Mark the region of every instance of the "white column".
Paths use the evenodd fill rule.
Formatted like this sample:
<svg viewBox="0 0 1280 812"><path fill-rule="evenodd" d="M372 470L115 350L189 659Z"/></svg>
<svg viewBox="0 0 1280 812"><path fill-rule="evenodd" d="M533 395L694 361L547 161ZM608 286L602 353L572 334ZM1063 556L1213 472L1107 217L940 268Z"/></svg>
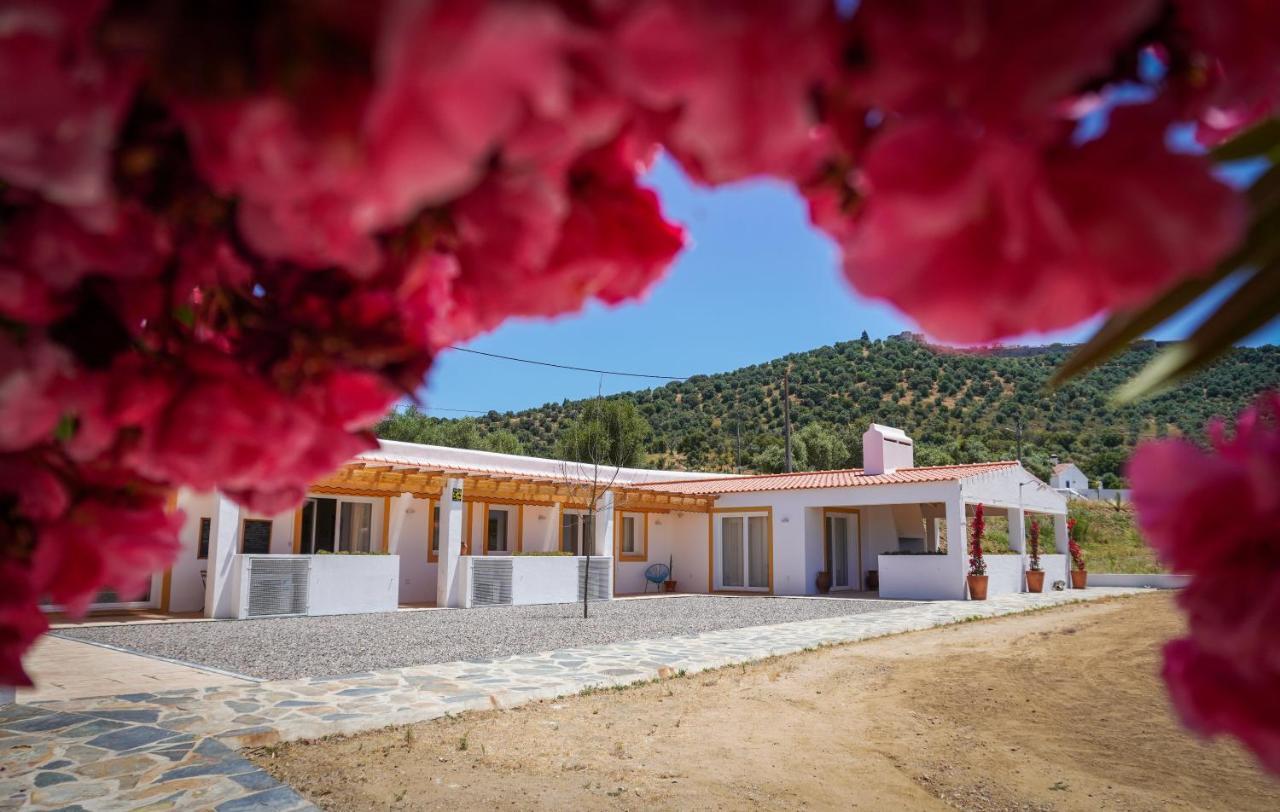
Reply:
<svg viewBox="0 0 1280 812"><path fill-rule="evenodd" d="M241 519L241 507L220 493L216 493L214 508L212 512L205 590L204 613L205 617L224 618L236 617L237 608L234 604L235 584L235 574L233 570L234 556L238 554Z"/></svg>
<svg viewBox="0 0 1280 812"><path fill-rule="evenodd" d="M598 556L611 556L614 534L615 506L613 491L605 491L598 500L595 515L594 538L594 549L592 554Z"/></svg>
<svg viewBox="0 0 1280 812"><path fill-rule="evenodd" d="M1072 566L1070 557L1067 518L1066 514L1053 514L1055 548L1058 553L1066 556L1066 562L1065 571L1063 576L1066 583L1066 590L1071 588L1070 574Z"/></svg>
<svg viewBox="0 0 1280 812"><path fill-rule="evenodd" d="M1025 572L1027 568L1026 555L1026 546L1024 512L1023 508L1011 508L1006 511L1008 526L1008 540L1011 550L1021 556L1019 582L1021 591L1026 591Z"/></svg>
<svg viewBox="0 0 1280 812"><path fill-rule="evenodd" d="M387 552L392 555L397 555L401 534L405 525L408 511L414 498L412 493L406 492L398 495L392 504L389 515L390 523L387 539L388 547Z"/></svg>
<svg viewBox="0 0 1280 812"><path fill-rule="evenodd" d="M464 527L463 479L447 479L444 484L440 501L439 534L440 541L437 562L437 606L462 607L463 591L458 571Z"/></svg>
<svg viewBox="0 0 1280 812"><path fill-rule="evenodd" d="M962 496L958 494L945 502L945 514L947 538L947 554L948 566L955 574L955 591L950 597L954 599L964 599L966 595L967 553L967 534L965 520L965 508Z"/></svg>
<svg viewBox="0 0 1280 812"><path fill-rule="evenodd" d="M1011 550L1024 555L1026 550L1024 510L1020 508L1011 508L1006 511L1009 526L1008 539Z"/></svg>
<svg viewBox="0 0 1280 812"><path fill-rule="evenodd" d="M933 517L926 517L926 550L930 552L935 552L939 549L941 537L940 534L941 529L937 518Z"/></svg>

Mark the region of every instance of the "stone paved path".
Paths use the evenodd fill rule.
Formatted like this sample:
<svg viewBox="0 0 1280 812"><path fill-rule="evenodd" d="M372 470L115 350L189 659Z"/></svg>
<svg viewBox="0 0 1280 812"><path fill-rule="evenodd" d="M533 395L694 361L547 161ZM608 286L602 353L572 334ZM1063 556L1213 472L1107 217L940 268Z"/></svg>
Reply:
<svg viewBox="0 0 1280 812"><path fill-rule="evenodd" d="M9 706L0 710L0 809L127 809L212 808L220 811L310 809L304 799L237 755L238 748L422 721L469 710L509 707L533 700L574 694L588 688L620 685L751 661L814 647L930 628L976 617L991 617L1069 603L1145 591L1125 588L1101 588L1082 591L1005 595L983 602L945 601L871 613L507 657L486 661L437 664L335 677L207 687Z"/></svg>

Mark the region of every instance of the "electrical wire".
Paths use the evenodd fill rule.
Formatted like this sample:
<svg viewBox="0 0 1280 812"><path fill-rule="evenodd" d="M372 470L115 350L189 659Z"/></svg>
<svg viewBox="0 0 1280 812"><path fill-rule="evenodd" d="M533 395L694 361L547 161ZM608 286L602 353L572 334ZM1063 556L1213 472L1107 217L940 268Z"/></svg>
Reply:
<svg viewBox="0 0 1280 812"><path fill-rule="evenodd" d="M448 349L492 358L546 367L614 376L677 381L687 380L689 376L674 376L596 369L536 360L527 359L454 346L450 346Z"/></svg>

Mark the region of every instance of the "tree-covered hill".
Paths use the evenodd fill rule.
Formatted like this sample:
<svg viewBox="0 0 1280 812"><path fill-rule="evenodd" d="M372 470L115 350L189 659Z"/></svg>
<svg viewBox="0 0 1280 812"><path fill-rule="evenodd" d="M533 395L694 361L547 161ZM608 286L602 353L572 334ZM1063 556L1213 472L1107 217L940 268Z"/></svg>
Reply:
<svg viewBox="0 0 1280 812"><path fill-rule="evenodd" d="M650 428L645 441L650 466L732 471L740 460L741 470L778 470L782 464L784 371L789 368L796 468L858 467L861 463L861 435L870 421L899 426L915 439L917 465L1015 458L1019 421L1022 425L1024 462L1039 475L1047 478L1050 454L1075 462L1091 477L1110 487L1121 486L1123 465L1136 440L1147 437L1199 433L1211 417L1233 415L1263 389L1280 386L1280 346L1240 348L1175 389L1133 405L1115 407L1108 400L1117 386L1138 371L1158 350L1154 342L1137 342L1127 353L1052 392L1044 386L1055 367L1071 352L1071 346L1012 347L978 352L943 350L907 334L882 340L861 339L820 348L728 372L611 396L632 400ZM431 418L416 412L395 413L378 426L380 437L551 456L566 426L581 410L583 401L564 401L514 413L496 413L458 420Z"/></svg>

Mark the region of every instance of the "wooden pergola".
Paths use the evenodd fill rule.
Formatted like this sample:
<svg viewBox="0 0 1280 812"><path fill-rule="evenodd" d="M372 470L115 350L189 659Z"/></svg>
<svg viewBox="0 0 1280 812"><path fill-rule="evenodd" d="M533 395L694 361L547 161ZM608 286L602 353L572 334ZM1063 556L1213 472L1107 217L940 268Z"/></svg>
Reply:
<svg viewBox="0 0 1280 812"><path fill-rule="evenodd" d="M463 479L463 501L541 506L583 507L591 484L589 479L569 476L557 477L519 473L426 467L412 464L355 461L346 464L333 474L314 483L310 490L315 493L385 497L408 493L420 498L439 500L447 479ZM599 487L613 492L615 511L644 512L709 512L716 497L665 492L650 485L643 488L618 484L608 485L608 477L603 477Z"/></svg>

